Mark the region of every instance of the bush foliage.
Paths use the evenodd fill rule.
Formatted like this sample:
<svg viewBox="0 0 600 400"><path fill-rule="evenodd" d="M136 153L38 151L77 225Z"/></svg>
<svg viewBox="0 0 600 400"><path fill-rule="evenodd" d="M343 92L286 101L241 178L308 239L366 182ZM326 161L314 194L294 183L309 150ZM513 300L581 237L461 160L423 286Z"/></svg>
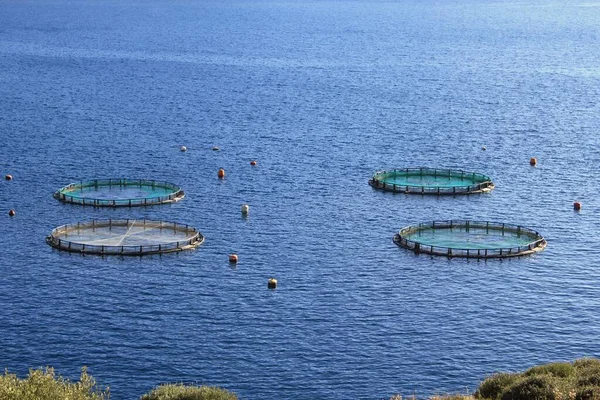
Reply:
<svg viewBox="0 0 600 400"><path fill-rule="evenodd" d="M108 400L110 396L107 388L104 392L96 387L96 383L94 379L87 374L87 369L83 367L79 382L72 382L63 378L60 376L56 376L52 368L47 367L46 369L30 370L28 375L25 379L20 379L14 374L10 374L7 370L0 378L0 399L7 400Z"/></svg>
<svg viewBox="0 0 600 400"><path fill-rule="evenodd" d="M562 362L552 363L532 367L520 374L497 373L487 378L480 384L474 395L475 398L483 400L600 400L600 359L584 358L571 363Z"/></svg>
<svg viewBox="0 0 600 400"><path fill-rule="evenodd" d="M188 386L180 384L166 384L156 388L149 393L142 396L141 400L237 400L237 396L221 388L205 386Z"/></svg>
<svg viewBox="0 0 600 400"><path fill-rule="evenodd" d="M497 373L483 380L473 395L461 395L433 396L433 400L600 400L600 359L585 358L569 363L561 362L535 366L522 373ZM79 381L73 382L56 375L52 368L48 367L44 369L31 369L27 377L21 379L7 371L0 378L0 400L110 400L109 388L103 389L98 387L95 380L89 375L85 366L82 370ZM238 400L236 395L223 389L215 387L177 384L166 384L157 387L148 393L143 395L140 400ZM395 395L391 400L402 400L401 395Z"/></svg>

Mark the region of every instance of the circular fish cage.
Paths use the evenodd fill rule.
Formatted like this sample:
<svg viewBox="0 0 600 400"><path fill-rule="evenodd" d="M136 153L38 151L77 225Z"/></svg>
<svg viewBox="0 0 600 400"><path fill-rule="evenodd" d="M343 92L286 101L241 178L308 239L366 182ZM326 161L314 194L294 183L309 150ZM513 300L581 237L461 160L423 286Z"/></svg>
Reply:
<svg viewBox="0 0 600 400"><path fill-rule="evenodd" d="M476 173L450 169L416 168L407 168L405 169L396 169L388 171L380 171L375 173L368 183L374 188L387 191L410 194L435 195L449 195L481 193L490 191L495 187L489 176Z"/></svg>
<svg viewBox="0 0 600 400"><path fill-rule="evenodd" d="M394 242L399 246L412 250L416 253L420 253L451 257L480 258L503 258L527 255L542 251L546 246L546 240L536 231L519 226L500 223L459 220L429 222L403 228L394 237Z"/></svg>
<svg viewBox="0 0 600 400"><path fill-rule="evenodd" d="M135 256L151 254L159 254L180 251L198 247L204 240L204 236L194 228L187 225L173 222L142 220L110 220L95 220L60 226L54 229L45 240L49 245L60 250L79 253L104 255Z"/></svg>
<svg viewBox="0 0 600 400"><path fill-rule="evenodd" d="M54 198L63 202L72 204L87 205L98 207L121 207L144 206L176 202L182 199L185 195L184 191L178 186L170 183L150 180L112 179L106 179L102 180L94 180L84 181L77 183L72 183L60 189L54 193Z"/></svg>

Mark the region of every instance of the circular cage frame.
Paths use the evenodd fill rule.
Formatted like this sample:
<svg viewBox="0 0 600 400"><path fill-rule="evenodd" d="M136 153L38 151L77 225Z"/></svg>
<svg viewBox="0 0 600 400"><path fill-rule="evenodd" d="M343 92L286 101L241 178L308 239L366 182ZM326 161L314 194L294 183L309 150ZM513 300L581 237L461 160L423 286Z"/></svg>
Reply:
<svg viewBox="0 0 600 400"><path fill-rule="evenodd" d="M431 195L448 195L473 194L487 192L491 191L495 186L490 177L482 174L455 169L442 169L422 167L416 168L395 169L387 171L379 171L375 173L368 183L374 188L397 193ZM451 187L444 187L429 185L404 185L392 184L385 182L385 177L394 176L413 176L452 177L464 179L469 179L474 183L463 185L455 185Z"/></svg>
<svg viewBox="0 0 600 400"><path fill-rule="evenodd" d="M47 244L59 250L77 253L101 255L137 256L155 254L161 254L193 249L201 245L204 241L204 236L196 229L186 224L182 224L174 222L147 220L135 220L131 219L123 220L117 220L110 219L106 220L94 220L86 222L80 222L73 224L63 225L56 228L46 237ZM92 245L68 240L60 237L68 235L69 231L85 229L90 229L110 227L114 226L123 227L129 227L130 223L152 228L167 229L175 230L192 234L188 239L149 245Z"/></svg>
<svg viewBox="0 0 600 400"><path fill-rule="evenodd" d="M421 253L439 256L471 258L485 259L490 258L504 258L524 256L536 253L541 251L546 247L547 243L543 236L537 231L517 225L484 221L456 220L449 220L447 221L437 221L421 223L403 228L394 236L393 241L399 246L414 251L416 255ZM503 233L507 232L519 234L525 234L531 236L533 240L527 244L515 247L510 247L475 249L470 249L454 247L436 246L422 243L418 241L409 239L406 237L417 232L430 229L452 229L455 228L463 228L468 232L470 228L477 229L482 229L499 231Z"/></svg>
<svg viewBox="0 0 600 400"><path fill-rule="evenodd" d="M53 196L56 199L65 203L99 207L123 207L146 206L177 202L185 197L184 191L177 185L168 182L140 179L135 180L131 179L120 178L118 179L97 179L72 183L56 191ZM121 199L105 199L89 197L81 197L70 193L77 190L81 190L85 188L116 187L126 187L129 186L170 189L172 192L167 195L155 197L148 197Z"/></svg>

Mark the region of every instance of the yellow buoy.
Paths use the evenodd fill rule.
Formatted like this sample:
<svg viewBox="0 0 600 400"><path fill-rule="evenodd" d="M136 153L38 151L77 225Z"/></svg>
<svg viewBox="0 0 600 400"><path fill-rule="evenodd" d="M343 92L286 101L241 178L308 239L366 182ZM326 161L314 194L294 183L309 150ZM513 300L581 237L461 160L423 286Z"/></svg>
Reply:
<svg viewBox="0 0 600 400"><path fill-rule="evenodd" d="M187 147L185 146L181 146L180 150L181 152L185 152L187 151Z"/></svg>
<svg viewBox="0 0 600 400"><path fill-rule="evenodd" d="M230 254L229 257L229 262L232 263L237 263L238 261L238 256L235 254Z"/></svg>
<svg viewBox="0 0 600 400"><path fill-rule="evenodd" d="M241 206L241 211L242 215L246 215L245 216L249 214L249 205L245 204Z"/></svg>
<svg viewBox="0 0 600 400"><path fill-rule="evenodd" d="M11 209L10 211L9 209L8 215L12 217L13 215L14 217L16 213L15 210Z"/></svg>
<svg viewBox="0 0 600 400"><path fill-rule="evenodd" d="M13 179L12 175L8 174L6 175L5 176L5 180L9 181Z"/></svg>
<svg viewBox="0 0 600 400"><path fill-rule="evenodd" d="M270 278L268 281L268 288L271 289L276 289L277 285L277 280L274 278Z"/></svg>
<svg viewBox="0 0 600 400"><path fill-rule="evenodd" d="M580 202L579 201L575 201L573 205L574 209L577 211L581 210L582 206Z"/></svg>
<svg viewBox="0 0 600 400"><path fill-rule="evenodd" d="M223 170L222 168L218 170L218 176L221 180L222 179L225 177L225 173L224 168Z"/></svg>
<svg viewBox="0 0 600 400"><path fill-rule="evenodd" d="M532 166L536 166L537 164L537 159L535 157L531 157L530 161L530 165Z"/></svg>

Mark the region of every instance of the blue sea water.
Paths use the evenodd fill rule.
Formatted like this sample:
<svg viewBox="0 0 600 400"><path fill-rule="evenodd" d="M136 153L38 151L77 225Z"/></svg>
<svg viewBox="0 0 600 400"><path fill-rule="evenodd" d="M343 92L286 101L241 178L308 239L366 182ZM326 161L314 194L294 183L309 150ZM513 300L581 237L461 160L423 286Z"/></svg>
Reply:
<svg viewBox="0 0 600 400"><path fill-rule="evenodd" d="M101 386L110 386L113 399L134 399L162 382L182 382L223 386L245 399L382 399L396 393L424 395L472 391L485 376L498 371L519 371L537 363L600 355L599 185L600 159L600 1L507 0L372 1L192 0L0 0L0 175L13 174L14 181L0 181L0 367L24 376L29 368L51 365L63 376L76 379L85 364ZM146 218L182 222L197 227L207 239L196 251L140 258L86 257L53 250L43 240L55 226L95 218ZM548 249L533 257L483 262L415 255L394 245L392 235L406 225L438 219L479 219L519 224L539 231L548 239ZM122 177L164 180L181 185L187 198L175 204L148 208L100 209L62 204L52 198L54 190L86 178ZM492 193L465 197L421 197L375 191L366 182L376 170L418 166L464 169L490 175L497 187ZM266 289L270 276L280 281L276 291ZM249 218L241 218L240 205L250 204ZM231 251L240 255L236 267L227 262ZM583 202L581 213L572 210L574 199ZM226 179L218 180L217 169L225 168ZM538 167L529 167L530 156L538 158Z"/></svg>

